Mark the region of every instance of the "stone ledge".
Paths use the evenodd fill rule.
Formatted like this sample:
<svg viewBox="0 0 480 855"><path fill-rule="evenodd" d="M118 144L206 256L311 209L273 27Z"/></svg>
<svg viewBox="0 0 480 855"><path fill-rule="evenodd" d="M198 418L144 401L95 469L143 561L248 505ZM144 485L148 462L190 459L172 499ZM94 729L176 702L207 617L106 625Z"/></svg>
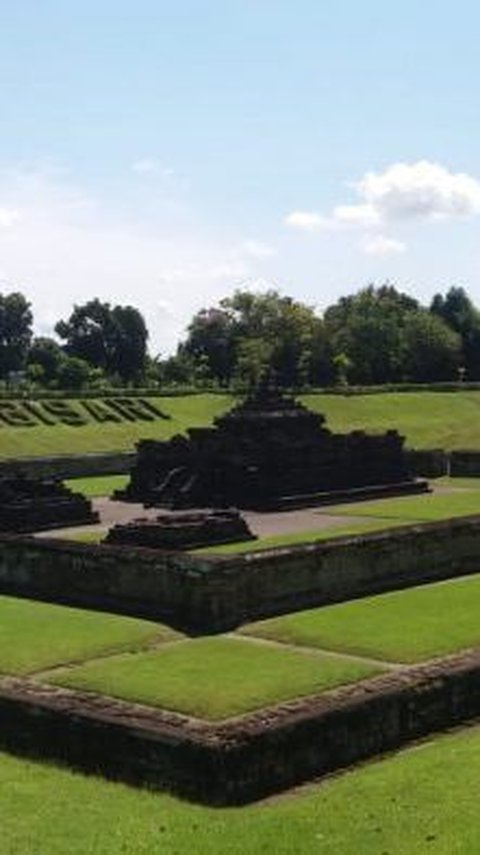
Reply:
<svg viewBox="0 0 480 855"><path fill-rule="evenodd" d="M480 715L480 650L475 650L379 676L320 695L303 698L214 724L171 712L154 709L89 693L46 686L27 679L5 678L0 681L0 746L23 755L54 759L80 769L133 783L169 790L192 800L214 805L232 805L250 802L397 748L427 735L467 721Z"/></svg>

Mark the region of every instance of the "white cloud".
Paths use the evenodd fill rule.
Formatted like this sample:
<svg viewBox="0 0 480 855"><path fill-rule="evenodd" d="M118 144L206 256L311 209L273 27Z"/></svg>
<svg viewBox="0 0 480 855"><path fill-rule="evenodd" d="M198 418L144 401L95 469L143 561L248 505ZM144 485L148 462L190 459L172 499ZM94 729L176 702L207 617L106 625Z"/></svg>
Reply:
<svg viewBox="0 0 480 855"><path fill-rule="evenodd" d="M480 214L480 181L465 173L453 173L441 165L425 160L412 163L395 163L382 172L368 172L357 182L352 185L358 197L358 202L354 204L341 204L334 207L330 214L326 215L316 212L294 211L284 219L286 225L305 231L318 231L328 229L380 227L386 223L397 223L422 220L429 221L451 218L464 218Z"/></svg>
<svg viewBox="0 0 480 855"><path fill-rule="evenodd" d="M360 247L366 255L380 256L390 254L399 254L405 252L406 248L405 244L397 239L389 238L383 235L377 235L373 236L368 236L361 241Z"/></svg>
<svg viewBox="0 0 480 855"><path fill-rule="evenodd" d="M246 255L258 259L264 259L273 257L276 253L275 248L263 242L250 239L244 242L241 248Z"/></svg>
<svg viewBox="0 0 480 855"><path fill-rule="evenodd" d="M0 208L0 228L9 228L19 219L19 215L18 211L6 208Z"/></svg>
<svg viewBox="0 0 480 855"><path fill-rule="evenodd" d="M148 204L150 189L146 188L145 216L140 202L131 212L129 204L107 206L84 190L74 186L69 176L31 171L0 170L0 211L15 212L15 216L4 217L10 228L0 230L0 268L2 275L1 290L20 289L33 303L36 329L50 334L56 320L69 315L74 302L83 302L94 296L116 303L132 303L144 313L151 333L152 351L166 353L172 350L194 313L204 306L211 305L257 274L255 253L245 251L245 241L219 236L219 230L208 229L203 216L185 205L177 210L155 208L154 219ZM131 219L121 219L125 209Z"/></svg>
<svg viewBox="0 0 480 855"><path fill-rule="evenodd" d="M390 220L418 218L429 219L472 216L480 213L480 181L465 173L451 173L444 166L423 160L412 164L398 163L391 166L382 173L368 172L356 186L357 192L378 214L380 220Z"/></svg>
<svg viewBox="0 0 480 855"><path fill-rule="evenodd" d="M285 217L284 222L286 225L306 231L316 231L328 227L330 223L329 219L316 212L298 211L293 211Z"/></svg>
<svg viewBox="0 0 480 855"><path fill-rule="evenodd" d="M358 205L339 205L334 208L332 220L334 224L342 225L363 226L374 226L378 224L380 220L379 215L375 207L370 204L360 204Z"/></svg>

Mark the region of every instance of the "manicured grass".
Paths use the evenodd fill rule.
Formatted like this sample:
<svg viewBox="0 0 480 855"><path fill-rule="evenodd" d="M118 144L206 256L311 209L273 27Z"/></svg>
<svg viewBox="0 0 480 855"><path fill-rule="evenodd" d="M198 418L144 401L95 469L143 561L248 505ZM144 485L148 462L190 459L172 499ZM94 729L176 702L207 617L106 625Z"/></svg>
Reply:
<svg viewBox="0 0 480 855"><path fill-rule="evenodd" d="M194 552L201 553L236 554L320 541L337 537L378 531L406 525L480 513L480 479L456 478L443 478L433 482L441 486L451 488L451 492L418 495L327 506L318 509L318 514L355 517L370 517L372 521L351 522L326 527L322 529L291 532L250 541L203 548Z"/></svg>
<svg viewBox="0 0 480 855"><path fill-rule="evenodd" d="M94 530L92 531L79 529L81 530L75 531L75 530L64 535L54 533L53 537L58 537L59 539L77 542L98 544L98 543L102 542L106 535L107 530Z"/></svg>
<svg viewBox="0 0 480 855"><path fill-rule="evenodd" d="M303 395L302 400L313 409L325 414L329 429L344 432L357 428L377 432L396 427L405 438L408 447L419 448L441 447L447 449L480 448L480 391L460 391L452 393L438 392L386 393L371 395ZM232 396L219 394L201 395L151 399L166 413L172 416L171 421L161 420L152 422L88 424L79 428L65 425L30 427L1 427L1 457L35 456L132 449L140 438L165 439L190 427L211 424L214 417L229 408L234 400Z"/></svg>
<svg viewBox="0 0 480 855"><path fill-rule="evenodd" d="M82 478L70 479L66 481L66 485L75 492L80 493L89 498L109 496L117 489L121 489L126 485L129 480L129 475L108 475L106 476L98 476Z"/></svg>
<svg viewBox="0 0 480 855"><path fill-rule="evenodd" d="M0 754L0 812L2 819L2 855L188 855L350 855L479 855L480 819L478 808L478 782L480 775L480 730L471 728L441 737L320 783L257 805L227 809L212 809L186 803L170 796L132 788L46 765Z"/></svg>
<svg viewBox="0 0 480 855"><path fill-rule="evenodd" d="M460 516L480 514L480 496L478 490L459 490L446 493L423 494L415 496L401 497L333 506L326 508L322 512L337 515L371 517L384 519L394 519L408 521L432 521Z"/></svg>
<svg viewBox="0 0 480 855"><path fill-rule="evenodd" d="M56 675L52 679L56 684L93 691L149 705L158 706L209 719L220 719L296 697L315 693L340 684L359 680L378 671L369 664L353 662L339 657L323 656L267 646L240 639L215 637L184 641L158 650L131 655L122 655L87 664Z"/></svg>
<svg viewBox="0 0 480 855"><path fill-rule="evenodd" d="M440 392L427 392L385 393L359 396L311 395L302 397L302 401L315 410L324 413L329 428L336 431L347 432L353 429L361 429L377 432L395 428L405 437L407 446L413 448L480 449L480 391Z"/></svg>
<svg viewBox="0 0 480 855"><path fill-rule="evenodd" d="M97 612L93 612L26 600L0 596L0 673L24 674L110 652L138 648L150 642L175 637L174 633L165 627L154 623Z"/></svg>
<svg viewBox="0 0 480 855"><path fill-rule="evenodd" d="M152 402L166 414L171 416L170 420L159 419L153 422L91 423L81 426L72 426L61 424L53 426L23 427L0 427L1 457L43 456L121 450L132 450L138 441L145 438L167 439L177 433L186 431L188 427L210 425L216 416L230 407L233 399L228 395L205 394L179 397L151 398Z"/></svg>
<svg viewBox="0 0 480 855"><path fill-rule="evenodd" d="M322 648L400 662L414 662L452 653L468 648L480 646L480 575L390 593L332 606L300 612L254 624L244 628L242 632L293 644Z"/></svg>
<svg viewBox="0 0 480 855"><path fill-rule="evenodd" d="M192 550L193 554L235 554L262 551L275 548L317 542L343 536L365 533L408 525L412 522L392 519L385 520L379 519L372 519L372 521L335 525L329 526L322 529L292 532L260 538L254 541L247 541L221 545Z"/></svg>
<svg viewBox="0 0 480 855"><path fill-rule="evenodd" d="M430 483L437 485L446 486L458 489L465 489L479 491L480 489L480 478L454 477L444 476L444 477L436 479Z"/></svg>

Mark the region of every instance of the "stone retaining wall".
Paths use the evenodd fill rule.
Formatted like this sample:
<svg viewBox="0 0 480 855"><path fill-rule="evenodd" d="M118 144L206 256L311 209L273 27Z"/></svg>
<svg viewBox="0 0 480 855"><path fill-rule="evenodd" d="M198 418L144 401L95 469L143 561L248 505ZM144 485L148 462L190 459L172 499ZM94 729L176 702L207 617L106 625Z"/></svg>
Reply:
<svg viewBox="0 0 480 855"><path fill-rule="evenodd" d="M256 619L480 571L480 515L404 527L382 532L338 538L333 540L236 556L206 556L117 546L93 545L9 535L0 536L0 592L104 609L163 620L192 633L220 632Z"/></svg>
<svg viewBox="0 0 480 855"><path fill-rule="evenodd" d="M96 453L81 455L64 455L53 457L19 458L0 461L0 475L22 472L29 477L44 477L66 479L70 478L117 474L128 474L133 464L136 452L116 452L114 453Z"/></svg>
<svg viewBox="0 0 480 855"><path fill-rule="evenodd" d="M74 766L115 778L170 790L193 800L216 805L235 805L251 801L393 749L431 733L466 721L480 714L480 651L424 665L408 668L321 695L284 704L220 724L213 724L96 695L43 686L27 680L5 679L0 682L0 746L18 753L54 758Z"/></svg>

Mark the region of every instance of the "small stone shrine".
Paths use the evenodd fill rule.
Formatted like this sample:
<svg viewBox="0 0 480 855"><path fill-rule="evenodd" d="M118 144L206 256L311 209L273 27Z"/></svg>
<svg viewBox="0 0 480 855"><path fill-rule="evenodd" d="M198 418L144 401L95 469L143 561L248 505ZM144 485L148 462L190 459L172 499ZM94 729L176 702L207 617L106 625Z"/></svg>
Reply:
<svg viewBox="0 0 480 855"><path fill-rule="evenodd" d="M154 506L175 508L230 507L261 510L287 509L428 490L427 482L413 479L408 470L401 436L394 429L380 435L370 435L360 431L337 435L326 428L324 416L311 411L301 404L264 384L259 386L244 402L216 420L212 428L191 428L186 436L177 435L169 441L144 440L138 444L136 461L128 488L115 494L116 498Z"/></svg>
<svg viewBox="0 0 480 855"><path fill-rule="evenodd" d="M126 524L119 524L110 529L104 543L117 544L160 549L193 549L209 545L222 544L256 539L249 529L244 519L236 510L207 510L181 511L159 515L154 519L136 519Z"/></svg>
<svg viewBox="0 0 480 855"><path fill-rule="evenodd" d="M28 532L95 523L99 520L98 514L92 510L91 502L82 495L73 492L60 481L31 478L22 474L13 474L0 477L0 532Z"/></svg>

